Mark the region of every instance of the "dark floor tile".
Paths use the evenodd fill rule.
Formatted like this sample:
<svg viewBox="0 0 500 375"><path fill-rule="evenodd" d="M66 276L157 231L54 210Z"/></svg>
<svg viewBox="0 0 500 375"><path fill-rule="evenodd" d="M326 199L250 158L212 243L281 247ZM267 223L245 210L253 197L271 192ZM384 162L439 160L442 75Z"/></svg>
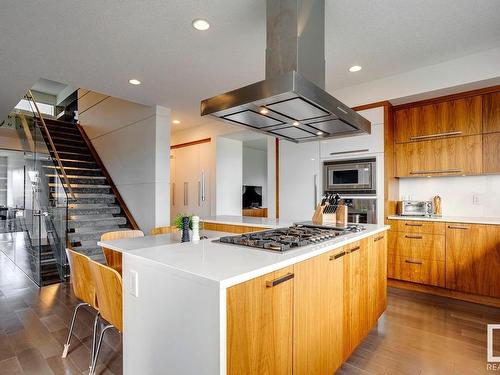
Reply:
<svg viewBox="0 0 500 375"><path fill-rule="evenodd" d="M55 375L80 375L81 372L76 366L70 358L62 358L58 355L46 359L47 363L50 368Z"/></svg>
<svg viewBox="0 0 500 375"><path fill-rule="evenodd" d="M53 374L45 359L42 355L39 350L35 349L26 349L17 355L17 358L25 375L53 375Z"/></svg>
<svg viewBox="0 0 500 375"><path fill-rule="evenodd" d="M57 315L53 314L40 318L41 321L45 326L51 333L66 327L66 323Z"/></svg>
<svg viewBox="0 0 500 375"><path fill-rule="evenodd" d="M18 357L12 357L12 358L1 361L0 362L0 373L3 375L23 375L23 371L17 358Z"/></svg>
<svg viewBox="0 0 500 375"><path fill-rule="evenodd" d="M15 353L12 348L9 341L8 337L5 335L0 335L0 361L2 361L10 358L15 356ZM0 374L1 372L1 367L0 369Z"/></svg>

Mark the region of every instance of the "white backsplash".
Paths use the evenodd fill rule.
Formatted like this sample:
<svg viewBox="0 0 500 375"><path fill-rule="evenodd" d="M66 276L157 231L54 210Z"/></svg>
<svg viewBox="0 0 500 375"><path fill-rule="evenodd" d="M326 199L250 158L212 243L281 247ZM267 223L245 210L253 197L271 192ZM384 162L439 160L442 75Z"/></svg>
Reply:
<svg viewBox="0 0 500 375"><path fill-rule="evenodd" d="M491 175L487 176L470 176L448 177L414 178L402 178L399 182L399 193L400 199L421 200L431 200L434 195L440 195L442 199L442 214L448 216L492 217L500 217L500 175Z"/></svg>

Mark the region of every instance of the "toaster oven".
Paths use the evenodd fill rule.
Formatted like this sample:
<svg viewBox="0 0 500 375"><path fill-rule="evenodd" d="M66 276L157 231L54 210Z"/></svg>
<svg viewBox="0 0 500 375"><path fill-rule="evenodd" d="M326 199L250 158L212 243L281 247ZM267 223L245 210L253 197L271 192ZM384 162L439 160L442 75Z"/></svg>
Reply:
<svg viewBox="0 0 500 375"><path fill-rule="evenodd" d="M414 201L404 200L398 202L397 209L399 215L404 216L431 216L433 213L433 207L431 201Z"/></svg>

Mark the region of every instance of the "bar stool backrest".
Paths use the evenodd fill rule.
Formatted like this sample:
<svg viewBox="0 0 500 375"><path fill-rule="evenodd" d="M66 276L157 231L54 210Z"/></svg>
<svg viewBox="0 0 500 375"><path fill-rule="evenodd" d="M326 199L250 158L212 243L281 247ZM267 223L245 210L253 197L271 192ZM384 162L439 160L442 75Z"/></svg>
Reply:
<svg viewBox="0 0 500 375"><path fill-rule="evenodd" d="M67 248L66 251L67 256L70 267L73 292L78 299L88 304L97 310L97 304L95 291L95 287L90 268L90 258L83 254Z"/></svg>
<svg viewBox="0 0 500 375"><path fill-rule="evenodd" d="M103 319L104 319L120 331L123 331L122 296L122 278L118 272L112 268L94 261L90 259L90 268L95 285L97 298L99 302L99 311Z"/></svg>
<svg viewBox="0 0 500 375"><path fill-rule="evenodd" d="M124 230L120 231L107 232L101 235L101 241L107 241L128 238L144 237L144 233L139 230ZM103 247L103 251L106 261L107 265L118 271L121 275L122 269L122 253Z"/></svg>

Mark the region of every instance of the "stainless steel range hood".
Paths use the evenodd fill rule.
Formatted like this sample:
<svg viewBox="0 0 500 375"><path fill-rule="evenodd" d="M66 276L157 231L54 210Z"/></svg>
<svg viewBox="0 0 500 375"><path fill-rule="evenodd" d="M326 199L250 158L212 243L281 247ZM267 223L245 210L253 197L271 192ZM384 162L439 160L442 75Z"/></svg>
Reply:
<svg viewBox="0 0 500 375"><path fill-rule="evenodd" d="M325 91L325 0L267 0L267 28L266 79L256 83L201 101L201 116L210 115L233 124L241 125L256 131L295 142L302 142L327 138L343 137L363 133L371 133L371 123Z"/></svg>

